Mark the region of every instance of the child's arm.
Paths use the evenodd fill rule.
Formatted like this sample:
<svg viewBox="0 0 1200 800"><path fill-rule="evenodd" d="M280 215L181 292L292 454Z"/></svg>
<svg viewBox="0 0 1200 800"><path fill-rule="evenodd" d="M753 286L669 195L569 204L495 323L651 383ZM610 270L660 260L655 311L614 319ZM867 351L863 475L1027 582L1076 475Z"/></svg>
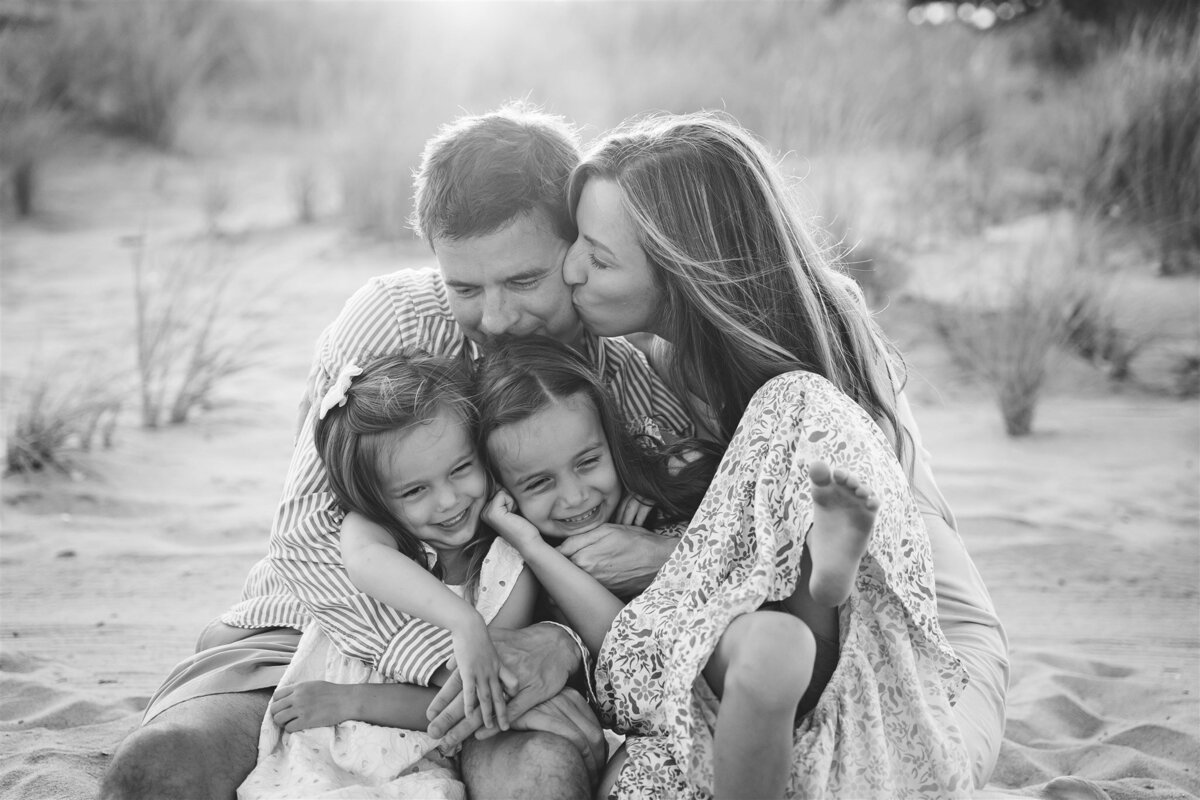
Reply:
<svg viewBox="0 0 1200 800"><path fill-rule="evenodd" d="M520 573L507 599L489 624L490 627L517 629L532 625L539 586L531 570L525 567Z"/></svg>
<svg viewBox="0 0 1200 800"><path fill-rule="evenodd" d="M552 596L591 651L598 652L604 638L624 603L601 584L544 541L534 526L514 511L515 503L508 493L501 489L483 510L483 519L519 551L540 582Z"/></svg>
<svg viewBox="0 0 1200 800"><path fill-rule="evenodd" d="M477 610L425 569L399 552L391 536L386 530L352 511L343 520L341 531L342 558L350 579L359 590L394 608L450 630L453 636L455 662L463 680L465 709L468 716L478 699L486 726L491 728L498 721L502 729L507 729L507 717L501 686L502 663L487 633L487 628Z"/></svg>
<svg viewBox="0 0 1200 800"><path fill-rule="evenodd" d="M402 684L339 684L322 681L308 681L280 687L271 701L270 713L274 722L288 733L311 728L335 725L348 720L357 720L383 726L423 731L427 730L426 710L439 690L435 687L424 687Z"/></svg>

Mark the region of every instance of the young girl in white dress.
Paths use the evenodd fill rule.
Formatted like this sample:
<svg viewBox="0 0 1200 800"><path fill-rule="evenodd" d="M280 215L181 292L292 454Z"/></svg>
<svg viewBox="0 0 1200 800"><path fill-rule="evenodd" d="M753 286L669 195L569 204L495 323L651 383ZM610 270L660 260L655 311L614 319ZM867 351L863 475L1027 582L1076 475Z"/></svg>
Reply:
<svg viewBox="0 0 1200 800"><path fill-rule="evenodd" d="M466 712L478 704L488 726L507 728L503 683L508 676L487 634L488 623L515 629L530 624L537 587L515 550L479 522L489 491L488 473L475 448L476 413L467 372L456 359L410 352L377 360L363 368L347 364L330 388L320 408L315 437L332 489L347 512L341 528L342 559L354 586L382 603L452 631L456 666L464 678ZM397 685L361 661L343 655L315 624L306 630L292 662L275 693L260 735L259 764L238 790L240 799L315 797L460 798L466 796L453 757L441 753L426 732L425 712L437 689Z"/></svg>

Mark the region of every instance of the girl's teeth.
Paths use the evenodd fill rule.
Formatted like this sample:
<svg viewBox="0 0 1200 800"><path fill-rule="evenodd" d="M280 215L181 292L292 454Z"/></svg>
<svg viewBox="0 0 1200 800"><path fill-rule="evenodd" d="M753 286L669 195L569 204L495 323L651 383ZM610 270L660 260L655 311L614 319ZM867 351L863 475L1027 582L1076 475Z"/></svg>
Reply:
<svg viewBox="0 0 1200 800"><path fill-rule="evenodd" d="M573 524L582 521L593 515L596 509L594 508L584 513L573 517L564 519L564 523Z"/></svg>

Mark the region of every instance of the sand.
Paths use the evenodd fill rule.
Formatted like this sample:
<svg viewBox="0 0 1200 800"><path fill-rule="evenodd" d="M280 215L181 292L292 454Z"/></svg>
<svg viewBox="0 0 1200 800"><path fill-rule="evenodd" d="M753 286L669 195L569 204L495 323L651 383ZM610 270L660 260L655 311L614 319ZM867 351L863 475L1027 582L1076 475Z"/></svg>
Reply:
<svg viewBox="0 0 1200 800"><path fill-rule="evenodd" d="M271 517L290 454L295 409L316 334L367 276L431 261L421 247L362 243L327 219L303 228L292 224L287 191L290 164L285 150L249 149L228 173L233 200L221 226L239 267L239 296L254 299L238 333L252 346L255 366L220 385L210 408L185 425L149 431L138 428L132 391L111 449L92 452L72 475L40 474L4 478L0 539L0 796L22 800L91 798L118 741L135 727L147 698L173 664L188 654L202 626L237 598L246 571L264 552ZM1200 797L1200 406L1138 389L1114 390L1082 367L1063 366L1038 410L1035 436L1019 441L1005 437L992 402L981 387L964 384L928 337L911 336L907 353L914 367L913 402L939 477L1011 638L1013 671L1006 738L992 787L1034 796L1058 776L1080 775L1115 799ZM2 373L6 428L31 375L85 363L109 370L116 382L133 367L131 269L120 237L146 229L167 242L202 232L204 156L169 156L89 137L51 165L44 178L46 215L33 222L2 221ZM1195 280L1173 284L1183 314L1194 315Z"/></svg>

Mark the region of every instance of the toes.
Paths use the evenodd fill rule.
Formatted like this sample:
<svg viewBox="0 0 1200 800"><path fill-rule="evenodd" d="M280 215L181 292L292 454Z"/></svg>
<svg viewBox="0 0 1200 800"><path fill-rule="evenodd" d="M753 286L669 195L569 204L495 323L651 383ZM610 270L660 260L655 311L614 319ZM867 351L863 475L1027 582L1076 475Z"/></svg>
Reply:
<svg viewBox="0 0 1200 800"><path fill-rule="evenodd" d="M820 486L827 486L832 483L833 477L829 465L822 461L813 461L809 467L809 477L813 484Z"/></svg>

